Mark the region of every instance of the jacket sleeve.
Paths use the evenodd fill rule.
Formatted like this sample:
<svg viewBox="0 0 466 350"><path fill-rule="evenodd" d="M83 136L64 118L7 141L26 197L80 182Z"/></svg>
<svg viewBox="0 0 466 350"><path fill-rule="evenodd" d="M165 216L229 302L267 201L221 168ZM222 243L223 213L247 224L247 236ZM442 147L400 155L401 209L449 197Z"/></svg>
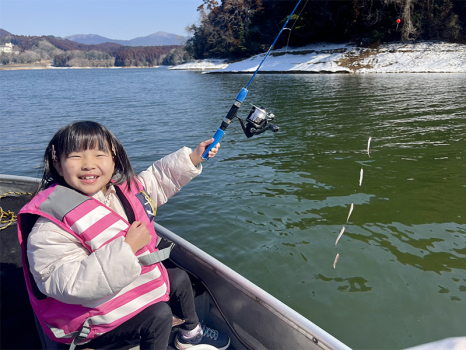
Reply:
<svg viewBox="0 0 466 350"><path fill-rule="evenodd" d="M191 148L183 147L182 149L170 154L159 160L146 170L139 174L139 179L143 184L151 199L159 206L165 204L170 197L179 192L181 188L202 172L202 165L194 166L189 156L192 152Z"/></svg>
<svg viewBox="0 0 466 350"><path fill-rule="evenodd" d="M120 237L91 253L82 245L78 239L48 219L40 218L29 235L27 246L27 253L31 272L38 287L42 293L65 303L86 305L91 301L93 305L99 299L114 295L135 280L141 272L141 268L130 246L124 242L124 237Z"/></svg>

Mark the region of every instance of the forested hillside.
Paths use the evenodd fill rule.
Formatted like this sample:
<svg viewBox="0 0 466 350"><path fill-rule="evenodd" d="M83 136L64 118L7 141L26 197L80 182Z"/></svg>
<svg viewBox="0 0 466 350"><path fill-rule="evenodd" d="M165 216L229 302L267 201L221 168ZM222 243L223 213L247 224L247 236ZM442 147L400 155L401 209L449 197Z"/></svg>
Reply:
<svg viewBox="0 0 466 350"><path fill-rule="evenodd" d="M124 66L151 67L163 64L171 65L185 62L191 58L185 52L183 46L174 45L166 46L134 47L125 46L115 43L104 43L96 45L89 45L78 43L73 41L52 36L21 36L12 34L4 30L0 30L0 44L11 43L14 45L14 52L10 53L2 52L0 56L0 64L4 65L14 63L25 64L29 64L46 60L53 61L55 67L101 67Z"/></svg>
<svg viewBox="0 0 466 350"><path fill-rule="evenodd" d="M466 1L444 0L303 0L288 24L291 32L286 29L275 46L278 48L287 44L288 38L291 46L301 46L317 42L352 42L362 46L392 41L413 42L420 40L439 40L451 42L466 43ZM242 58L266 51L298 1L253 0L204 0L198 8L201 17L200 24L189 27L193 37L187 41L186 50L196 58Z"/></svg>
<svg viewBox="0 0 466 350"><path fill-rule="evenodd" d="M163 46L141 47L125 47L119 50L118 51L115 56L115 66L155 66L163 63L163 59L164 59L166 55L172 52L180 46L174 45L169 46Z"/></svg>

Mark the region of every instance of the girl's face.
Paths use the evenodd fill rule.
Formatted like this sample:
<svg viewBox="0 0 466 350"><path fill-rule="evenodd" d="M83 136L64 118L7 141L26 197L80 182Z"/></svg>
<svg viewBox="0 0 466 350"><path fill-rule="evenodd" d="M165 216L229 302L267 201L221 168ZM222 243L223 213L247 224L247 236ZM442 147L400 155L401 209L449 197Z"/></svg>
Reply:
<svg viewBox="0 0 466 350"><path fill-rule="evenodd" d="M95 148L71 153L67 156L62 156L59 161L54 161L54 165L59 175L63 177L66 183L73 188L88 195L92 195L101 190L106 193L106 186L112 178L115 168L115 164L112 155L107 146L107 152Z"/></svg>

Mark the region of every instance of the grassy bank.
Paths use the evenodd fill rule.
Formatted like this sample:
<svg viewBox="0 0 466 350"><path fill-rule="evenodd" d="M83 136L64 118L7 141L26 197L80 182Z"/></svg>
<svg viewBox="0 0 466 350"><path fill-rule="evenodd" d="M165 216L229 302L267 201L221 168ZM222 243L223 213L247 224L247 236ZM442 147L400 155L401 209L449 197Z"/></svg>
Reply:
<svg viewBox="0 0 466 350"><path fill-rule="evenodd" d="M41 62L25 64L16 64L0 65L0 70L31 70L42 69L46 69L50 68L51 64L51 60L41 60Z"/></svg>

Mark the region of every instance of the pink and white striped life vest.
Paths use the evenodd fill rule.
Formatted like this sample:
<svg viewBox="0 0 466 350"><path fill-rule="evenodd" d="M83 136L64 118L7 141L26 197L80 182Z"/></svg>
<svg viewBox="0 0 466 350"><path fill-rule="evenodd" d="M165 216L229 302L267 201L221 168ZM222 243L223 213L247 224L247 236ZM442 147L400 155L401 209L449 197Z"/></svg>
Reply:
<svg viewBox="0 0 466 350"><path fill-rule="evenodd" d="M82 344L102 334L110 331L152 304L169 299L169 282L166 270L161 263L153 263L152 256L159 254L156 247L157 237L152 222L156 212L139 181L138 188L133 184L128 192L126 185L114 185L118 195L128 215L128 221L95 199L63 186L53 185L35 196L18 214L18 234L22 252L23 267L30 300L34 311L46 334L55 342ZM67 304L42 294L38 289L30 272L27 257L27 237L39 215L49 219L74 236L91 252L126 234L131 222L135 220L145 222L152 236L151 242L136 254L142 266L141 274L129 285L116 294L110 296L93 307Z"/></svg>

